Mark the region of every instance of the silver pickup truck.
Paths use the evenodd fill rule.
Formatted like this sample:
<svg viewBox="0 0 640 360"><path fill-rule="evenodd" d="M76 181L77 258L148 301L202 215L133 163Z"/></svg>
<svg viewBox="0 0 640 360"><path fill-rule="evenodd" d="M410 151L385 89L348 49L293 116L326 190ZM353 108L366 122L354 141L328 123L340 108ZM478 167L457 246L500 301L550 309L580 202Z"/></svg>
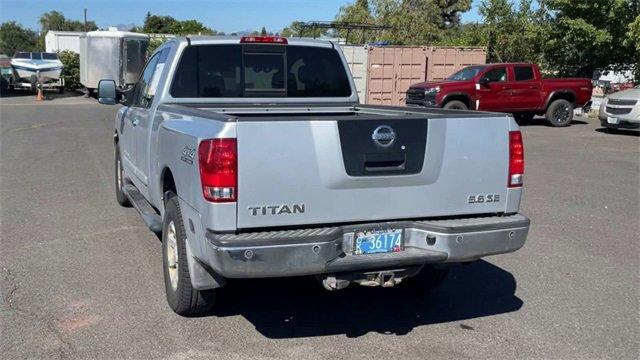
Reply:
<svg viewBox="0 0 640 360"><path fill-rule="evenodd" d="M445 277L448 266L470 262L488 255L512 252L523 246L531 222L518 212L523 189L524 153L522 138L514 119L504 114L421 108L360 105L348 65L339 47L330 42L274 37L192 37L168 41L154 52L135 87L120 95L113 81L106 79L99 84L99 101L104 104L125 103L116 114L114 135L116 197L121 206L134 205L151 230L162 233L164 274L168 303L176 313L186 315L210 310L217 291L228 279L315 275L328 290L341 289L352 283L370 286L393 286L401 282L423 289L437 286Z"/></svg>

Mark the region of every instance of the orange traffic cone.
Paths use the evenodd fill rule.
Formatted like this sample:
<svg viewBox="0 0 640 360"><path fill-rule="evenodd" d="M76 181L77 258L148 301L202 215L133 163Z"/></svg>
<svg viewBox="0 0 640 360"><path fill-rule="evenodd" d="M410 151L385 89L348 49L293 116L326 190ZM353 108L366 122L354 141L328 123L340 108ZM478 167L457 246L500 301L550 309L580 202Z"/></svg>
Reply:
<svg viewBox="0 0 640 360"><path fill-rule="evenodd" d="M43 101L44 99L43 93L42 89L38 89L37 92L36 101Z"/></svg>

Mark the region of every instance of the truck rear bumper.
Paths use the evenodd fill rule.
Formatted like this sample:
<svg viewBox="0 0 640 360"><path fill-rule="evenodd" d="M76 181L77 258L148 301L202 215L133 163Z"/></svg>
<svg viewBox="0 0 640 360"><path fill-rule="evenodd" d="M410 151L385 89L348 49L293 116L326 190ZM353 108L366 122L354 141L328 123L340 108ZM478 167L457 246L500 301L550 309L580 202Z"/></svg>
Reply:
<svg viewBox="0 0 640 360"><path fill-rule="evenodd" d="M302 229L230 234L208 231L206 235L208 248L209 265L220 275L230 278L274 277L321 274L437 263L451 263L471 261L485 256L516 251L524 245L531 221L523 215L516 214L507 216L495 216L423 221L403 221ZM360 229L404 229L404 252L369 255L353 255L354 233Z"/></svg>

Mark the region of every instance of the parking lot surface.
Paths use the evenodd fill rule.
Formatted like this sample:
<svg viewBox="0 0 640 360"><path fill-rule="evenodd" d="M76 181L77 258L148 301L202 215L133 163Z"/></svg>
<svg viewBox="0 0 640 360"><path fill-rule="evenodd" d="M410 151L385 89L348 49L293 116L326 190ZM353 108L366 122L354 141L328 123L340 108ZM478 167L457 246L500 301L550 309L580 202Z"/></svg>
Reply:
<svg viewBox="0 0 640 360"><path fill-rule="evenodd" d="M535 121L522 127L526 150L525 195L521 212L532 219L531 231L525 247L516 253L493 257L454 270L444 285L431 294L415 294L400 287L391 289L353 287L337 292L326 292L314 278L238 281L222 289L215 314L189 319L174 314L165 302L160 240L146 228L134 209L119 207L115 201L112 134L115 107L97 105L95 100L71 97L35 104L31 97L0 98L0 288L3 302L0 306L0 358L136 358L293 359L558 358L599 359L640 357L640 138L634 134L602 132L597 120L580 118L567 128L551 128Z"/></svg>

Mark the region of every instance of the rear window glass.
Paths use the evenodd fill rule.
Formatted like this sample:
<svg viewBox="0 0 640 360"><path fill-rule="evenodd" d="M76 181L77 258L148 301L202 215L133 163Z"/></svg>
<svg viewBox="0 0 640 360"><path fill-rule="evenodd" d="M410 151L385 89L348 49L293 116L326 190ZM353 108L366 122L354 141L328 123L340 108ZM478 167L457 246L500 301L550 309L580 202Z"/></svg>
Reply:
<svg viewBox="0 0 640 360"><path fill-rule="evenodd" d="M346 97L351 95L349 79L337 51L333 49L301 46L261 45L252 45L246 46L235 44L223 45L200 45L186 48L179 62L171 88L171 96L178 98L253 97Z"/></svg>
<svg viewBox="0 0 640 360"><path fill-rule="evenodd" d="M533 70L531 66L517 66L515 67L514 68L515 76L515 80L517 81L521 81L530 80L534 79L534 74Z"/></svg>
<svg viewBox="0 0 640 360"><path fill-rule="evenodd" d="M30 53L26 52L19 52L14 55L14 58L19 59L30 59Z"/></svg>
<svg viewBox="0 0 640 360"><path fill-rule="evenodd" d="M42 54L37 52L33 52L35 53L31 53L31 59L34 60L41 60L42 58Z"/></svg>

